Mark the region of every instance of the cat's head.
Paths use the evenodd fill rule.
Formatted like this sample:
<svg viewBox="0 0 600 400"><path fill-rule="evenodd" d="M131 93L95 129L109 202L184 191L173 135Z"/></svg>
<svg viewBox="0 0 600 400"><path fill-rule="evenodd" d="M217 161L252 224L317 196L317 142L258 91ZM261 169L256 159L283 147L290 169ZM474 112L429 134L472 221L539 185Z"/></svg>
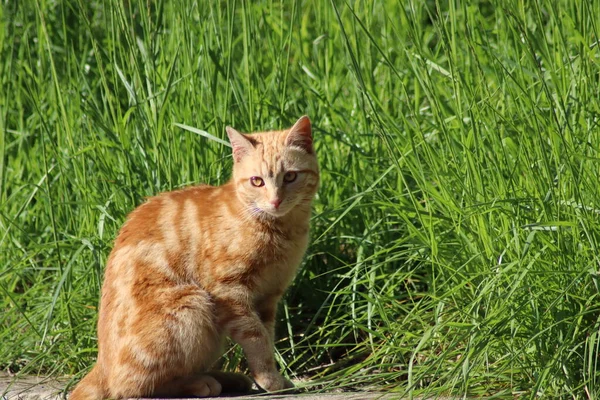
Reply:
<svg viewBox="0 0 600 400"><path fill-rule="evenodd" d="M283 217L296 207L308 207L318 188L319 180L318 164L312 141L312 128L308 116L303 116L289 130L247 134L242 134L227 126L227 133L233 149L234 164L233 169L233 178L238 196L248 211L259 217Z"/></svg>

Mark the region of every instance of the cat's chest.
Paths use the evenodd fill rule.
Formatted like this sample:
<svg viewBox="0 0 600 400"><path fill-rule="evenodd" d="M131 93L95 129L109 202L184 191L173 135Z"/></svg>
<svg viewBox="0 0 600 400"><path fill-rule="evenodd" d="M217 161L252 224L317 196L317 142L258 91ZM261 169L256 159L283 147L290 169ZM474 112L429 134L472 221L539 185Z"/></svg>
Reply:
<svg viewBox="0 0 600 400"><path fill-rule="evenodd" d="M206 256L199 265L203 271L203 278L209 287L215 285L243 285L248 287L258 294L276 293L287 287L295 275L308 243L308 227L304 228L273 231L265 230L254 230L250 232L238 231L226 241L221 242L221 246L209 247L205 251Z"/></svg>
<svg viewBox="0 0 600 400"><path fill-rule="evenodd" d="M246 248L242 250L241 255L247 264L247 268L253 270L257 273L261 272L265 279L272 275L280 275L291 269L294 270L300 263L307 246L308 240L308 230L290 230L286 232L281 232L258 234L254 236Z"/></svg>
<svg viewBox="0 0 600 400"><path fill-rule="evenodd" d="M255 251L252 258L247 265L247 270L249 277L248 281L256 296L267 295L281 292L290 284L294 277L300 264L308 243L308 235L297 235L290 239L281 240L275 239L263 244L261 250Z"/></svg>

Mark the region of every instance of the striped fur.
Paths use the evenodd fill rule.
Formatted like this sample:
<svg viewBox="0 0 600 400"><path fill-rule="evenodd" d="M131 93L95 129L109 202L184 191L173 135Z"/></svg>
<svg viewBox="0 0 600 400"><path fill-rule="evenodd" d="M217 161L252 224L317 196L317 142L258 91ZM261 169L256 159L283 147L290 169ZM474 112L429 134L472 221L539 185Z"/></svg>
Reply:
<svg viewBox="0 0 600 400"><path fill-rule="evenodd" d="M222 352L224 340L227 335L243 347L255 382L266 391L274 391L294 386L277 371L273 354L274 325L277 303L294 277L307 246L311 203L319 184L318 166L312 143L311 125L307 117L302 117L290 130L244 135L231 128L226 129L233 147L234 163L232 180L220 187L198 186L161 194L152 198L132 212L119 233L107 264L102 292L98 329L99 352L97 364L69 396L74 400L143 397L217 396L223 391L248 391L252 385L250 379L242 375L210 371ZM263 182L261 187L252 183Z"/></svg>

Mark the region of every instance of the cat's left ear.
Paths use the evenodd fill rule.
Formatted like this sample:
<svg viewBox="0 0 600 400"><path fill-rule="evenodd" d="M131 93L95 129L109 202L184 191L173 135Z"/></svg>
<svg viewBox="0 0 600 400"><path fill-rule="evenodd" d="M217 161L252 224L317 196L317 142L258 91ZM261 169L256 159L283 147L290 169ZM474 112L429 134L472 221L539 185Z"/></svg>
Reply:
<svg viewBox="0 0 600 400"><path fill-rule="evenodd" d="M245 136L233 128L227 125L226 131L230 141L233 150L233 154L235 162L238 162L246 155L252 150L253 146L252 142Z"/></svg>
<svg viewBox="0 0 600 400"><path fill-rule="evenodd" d="M306 116L302 116L293 126L290 130L286 139L286 145L292 146L301 148L311 155L313 153L312 136L312 129L310 119Z"/></svg>

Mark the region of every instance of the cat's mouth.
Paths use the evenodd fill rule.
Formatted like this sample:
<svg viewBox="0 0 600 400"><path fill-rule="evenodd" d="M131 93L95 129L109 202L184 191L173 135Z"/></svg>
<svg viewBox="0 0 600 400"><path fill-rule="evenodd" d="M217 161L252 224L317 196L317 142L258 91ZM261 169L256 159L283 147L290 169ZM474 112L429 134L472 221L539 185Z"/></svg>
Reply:
<svg viewBox="0 0 600 400"><path fill-rule="evenodd" d="M276 209L272 210L265 210L264 212L271 216L276 218L284 216L286 213L287 215L287 211L288 210L284 211L280 209Z"/></svg>
<svg viewBox="0 0 600 400"><path fill-rule="evenodd" d="M275 207L270 205L263 207L257 206L259 205L254 204L251 210L253 215L261 218L274 219L282 217L288 213L289 209L286 207Z"/></svg>

